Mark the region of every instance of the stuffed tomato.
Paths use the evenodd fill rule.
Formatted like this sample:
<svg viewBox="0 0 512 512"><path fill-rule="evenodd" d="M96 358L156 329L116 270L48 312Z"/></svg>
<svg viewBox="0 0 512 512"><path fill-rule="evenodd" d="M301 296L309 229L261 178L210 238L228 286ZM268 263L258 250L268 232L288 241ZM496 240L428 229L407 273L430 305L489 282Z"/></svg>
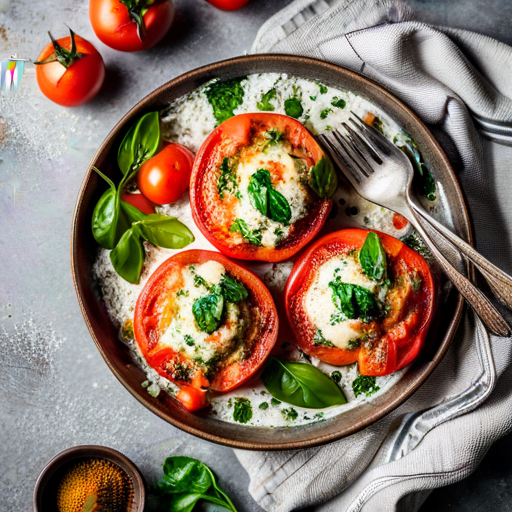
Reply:
<svg viewBox="0 0 512 512"><path fill-rule="evenodd" d="M347 229L330 234L320 239L305 252L294 266L285 288L285 299L288 318L300 348L306 353L332 365L343 365L358 362L360 374L373 376L388 375L409 364L421 350L432 318L435 296L434 282L428 265L424 258L397 239L383 233L357 229Z"/></svg>
<svg viewBox="0 0 512 512"><path fill-rule="evenodd" d="M201 250L190 250L176 254L167 260L152 274L138 298L134 315L134 331L136 340L148 364L160 374L178 385L180 389L176 396L188 410L197 410L207 405L206 391L226 392L239 386L250 379L258 372L275 343L278 332L278 318L274 302L267 288L256 275L234 263L219 253Z"/></svg>
<svg viewBox="0 0 512 512"><path fill-rule="evenodd" d="M194 221L205 236L218 250L231 257L240 259L276 262L289 258L311 241L325 223L332 205L330 198L337 188L337 178L333 166L313 137L299 121L283 115L264 113L240 114L229 119L216 128L205 141L196 156L191 178L190 199Z"/></svg>

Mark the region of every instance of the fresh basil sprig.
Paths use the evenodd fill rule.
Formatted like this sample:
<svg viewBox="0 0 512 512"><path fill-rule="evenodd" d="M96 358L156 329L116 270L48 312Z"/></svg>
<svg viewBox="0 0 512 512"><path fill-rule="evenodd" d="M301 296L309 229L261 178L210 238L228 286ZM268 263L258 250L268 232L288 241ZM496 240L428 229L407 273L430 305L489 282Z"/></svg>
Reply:
<svg viewBox="0 0 512 512"><path fill-rule="evenodd" d="M233 512L238 512L230 499L220 488L212 471L203 463L199 460L183 456L173 456L166 459L163 467L164 475L157 483L154 490L158 494L157 501L160 510L165 510L169 512L191 512L200 499L223 507Z"/></svg>
<svg viewBox="0 0 512 512"><path fill-rule="evenodd" d="M132 126L125 136L119 147L118 154L118 164L121 171L124 175L139 167L156 153L160 142L160 125L158 112L150 112L142 117L137 123Z"/></svg>
<svg viewBox="0 0 512 512"><path fill-rule="evenodd" d="M379 315L381 311L380 305L374 292L358 285L342 282L338 280L329 282L329 286L333 292L332 299L334 304L341 314L340 316L334 315L331 319L331 323L337 323L344 320L361 318L366 322Z"/></svg>
<svg viewBox="0 0 512 512"><path fill-rule="evenodd" d="M330 160L325 156L322 157L311 169L308 178L308 183L315 193L319 195L320 197L329 199L336 191L338 184L336 172Z"/></svg>
<svg viewBox="0 0 512 512"><path fill-rule="evenodd" d="M249 197L252 205L263 215L275 221L287 226L291 218L291 208L286 198L281 193L274 189L270 177L270 171L263 169L259 169L250 177L248 189Z"/></svg>
<svg viewBox="0 0 512 512"><path fill-rule="evenodd" d="M261 378L268 392L275 398L281 401L300 407L318 409L346 403L346 398L337 384L329 377L315 367L308 364L271 358L263 371Z"/></svg>
<svg viewBox="0 0 512 512"><path fill-rule="evenodd" d="M362 268L367 277L376 281L381 281L386 277L387 261L386 254L379 237L375 232L369 232L360 251L359 260Z"/></svg>

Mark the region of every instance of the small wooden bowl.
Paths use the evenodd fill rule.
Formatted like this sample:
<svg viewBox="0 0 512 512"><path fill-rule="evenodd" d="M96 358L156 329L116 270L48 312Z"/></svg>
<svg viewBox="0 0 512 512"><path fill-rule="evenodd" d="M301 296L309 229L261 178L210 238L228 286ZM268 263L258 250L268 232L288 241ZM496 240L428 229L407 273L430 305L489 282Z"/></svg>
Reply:
<svg viewBox="0 0 512 512"><path fill-rule="evenodd" d="M55 501L58 483L65 470L69 467L71 463L82 459L95 458L109 461L120 467L127 475L133 486L133 500L129 512L143 512L145 501L145 482L140 472L133 462L119 452L111 448L95 445L83 445L69 448L59 453L50 460L39 475L34 490L34 512L56 512Z"/></svg>

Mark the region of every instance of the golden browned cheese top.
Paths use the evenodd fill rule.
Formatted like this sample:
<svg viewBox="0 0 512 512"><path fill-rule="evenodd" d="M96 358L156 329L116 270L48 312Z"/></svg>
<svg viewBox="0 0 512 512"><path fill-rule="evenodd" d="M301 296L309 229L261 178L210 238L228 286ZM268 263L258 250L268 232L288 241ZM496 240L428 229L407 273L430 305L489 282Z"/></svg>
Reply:
<svg viewBox="0 0 512 512"><path fill-rule="evenodd" d="M115 464L107 460L91 458L73 464L64 474L58 486L57 493L57 512L99 512L103 511L116 512L128 512L133 498L133 485L125 471Z"/></svg>

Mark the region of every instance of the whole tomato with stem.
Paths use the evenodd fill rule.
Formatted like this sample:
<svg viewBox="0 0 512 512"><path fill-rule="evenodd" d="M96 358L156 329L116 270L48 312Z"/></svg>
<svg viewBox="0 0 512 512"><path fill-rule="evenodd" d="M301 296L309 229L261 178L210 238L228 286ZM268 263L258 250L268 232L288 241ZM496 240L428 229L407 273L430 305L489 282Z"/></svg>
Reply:
<svg viewBox="0 0 512 512"><path fill-rule="evenodd" d="M172 0L90 0L89 7L89 15L92 26L97 36L103 43L112 48L121 51L130 52L146 50L156 45L166 34L171 26L174 16L174 8Z"/></svg>
<svg viewBox="0 0 512 512"><path fill-rule="evenodd" d="M36 76L40 90L44 95L57 104L70 107L79 105L89 101L99 92L105 77L105 67L102 57L93 45L86 40L77 35L70 28L70 36L55 40L49 31L51 42L43 49L35 63L36 67Z"/></svg>
<svg viewBox="0 0 512 512"><path fill-rule="evenodd" d="M231 11L239 9L247 4L249 0L207 0L210 4L222 10Z"/></svg>

